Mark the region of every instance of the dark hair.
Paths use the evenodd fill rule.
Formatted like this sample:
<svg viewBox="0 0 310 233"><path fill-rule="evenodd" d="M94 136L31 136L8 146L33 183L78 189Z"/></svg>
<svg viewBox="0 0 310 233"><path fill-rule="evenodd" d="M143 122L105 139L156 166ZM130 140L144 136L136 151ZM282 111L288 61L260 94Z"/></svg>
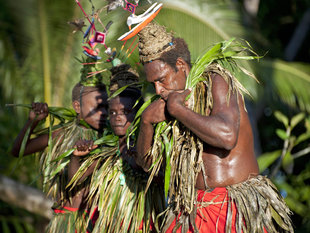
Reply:
<svg viewBox="0 0 310 233"><path fill-rule="evenodd" d="M121 97L130 98L135 104L139 99L139 101L136 105L134 109L136 111L138 111L141 106L143 105L144 101L142 95L141 90L137 88L128 87L117 96Z"/></svg>
<svg viewBox="0 0 310 233"><path fill-rule="evenodd" d="M173 41L174 48L162 54L160 58L157 60L160 60L166 63L172 67L175 71L178 71L176 64L178 58L182 58L191 68L191 56L189 51L188 46L184 39L180 38L173 38L172 43Z"/></svg>
<svg viewBox="0 0 310 233"><path fill-rule="evenodd" d="M79 82L73 87L72 92L72 102L76 101L80 101L81 96L82 96L88 93L95 91L106 91L106 86L103 84L98 85L94 86L85 86L83 85ZM83 91L82 89L83 87Z"/></svg>

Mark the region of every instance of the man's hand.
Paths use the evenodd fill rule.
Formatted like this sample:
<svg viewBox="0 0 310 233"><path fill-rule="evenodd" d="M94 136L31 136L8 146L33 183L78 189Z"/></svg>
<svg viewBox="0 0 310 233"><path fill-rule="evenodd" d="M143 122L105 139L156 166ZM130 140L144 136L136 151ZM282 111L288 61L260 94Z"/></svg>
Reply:
<svg viewBox="0 0 310 233"><path fill-rule="evenodd" d="M155 101L146 108L143 113L142 116L143 121L148 123L155 124L166 120L165 111L166 104L164 100L163 99L159 99Z"/></svg>
<svg viewBox="0 0 310 233"><path fill-rule="evenodd" d="M186 97L191 93L191 90L189 89L182 91L176 91L172 92L168 95L167 104L167 109L170 115L174 117L177 111L178 110L183 107L187 107L188 104L186 100L185 102Z"/></svg>
<svg viewBox="0 0 310 233"><path fill-rule="evenodd" d="M84 156L90 153L90 151L91 151L98 147L98 145L94 145L92 140L78 140L75 145L75 149L76 148L73 153L73 155L78 156Z"/></svg>
<svg viewBox="0 0 310 233"><path fill-rule="evenodd" d="M36 118L36 121L40 121L44 119L48 116L48 105L46 103L42 103L34 102L32 104L32 108L29 114L29 120L34 120ZM37 118L35 117L37 116Z"/></svg>

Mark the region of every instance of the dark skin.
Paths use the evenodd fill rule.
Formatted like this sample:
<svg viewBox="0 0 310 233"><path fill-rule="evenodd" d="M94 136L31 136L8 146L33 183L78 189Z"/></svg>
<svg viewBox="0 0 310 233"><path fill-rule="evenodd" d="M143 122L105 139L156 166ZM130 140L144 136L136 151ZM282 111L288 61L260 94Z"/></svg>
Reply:
<svg viewBox="0 0 310 233"><path fill-rule="evenodd" d="M115 135L119 136L119 149L123 158L135 169L142 169L134 162L134 157L130 155L135 153L135 149L131 148L130 151L127 147L126 138L126 132L128 128L134 119L136 112L132 107L133 107L136 101L129 97L121 97L117 96L117 97L111 99L109 103L109 116L111 127ZM89 154L89 152L97 147L97 145L93 145L93 141L89 140L79 140L76 144L76 149L74 152L69 164L69 179L71 179L77 171L80 165L80 157ZM85 198L86 191L79 193L73 200L71 204L73 206L79 206ZM98 163L98 159L89 167L83 175L80 180L82 180L93 173L94 170Z"/></svg>
<svg viewBox="0 0 310 233"><path fill-rule="evenodd" d="M213 108L209 116L204 116L196 113L188 108L185 99L191 90L184 90L185 86L186 78L189 73L190 69L189 65L180 57L176 63L177 71L167 64L162 61L158 60L153 61L144 65L147 81L153 83L157 94L163 97L151 104L142 114L140 130L137 145L138 156L136 159L137 163L147 171L152 163L145 157L152 144L154 131L153 125L167 119L167 116L175 118L183 124L204 142L204 151L202 157L206 173L206 179L208 187L222 187L238 183L247 180L250 176L259 174L258 165L254 154L253 137L251 126L241 96L236 93L232 93L228 104L227 99L228 86L224 79L219 75L214 73L211 74L212 82ZM202 173L197 177L196 188L202 190L208 189L204 183Z"/></svg>
<svg viewBox="0 0 310 233"><path fill-rule="evenodd" d="M134 119L136 112L132 108L134 105L135 101L128 97L121 97L117 96L117 97L111 99L109 103L109 114L110 122L112 129L116 136L119 136L119 148L123 156L132 166L136 167L137 165L134 163L133 158L127 155L129 152L126 146L126 131ZM78 169L80 165L80 157L84 156L90 153L94 149L99 146L93 144L93 141L89 140L78 140L75 146L76 150L73 152L73 156L70 162L69 166L71 166L69 176L70 180L74 175ZM87 170L83 176L82 176L81 180L90 175L91 175L94 169L98 162L94 162Z"/></svg>
<svg viewBox="0 0 310 233"><path fill-rule="evenodd" d="M32 108L30 112L29 111L29 116L27 121L25 125L16 138L13 145L12 150L11 152L13 156L18 157L20 149L22 142L27 130L31 124L32 122L32 127L31 127L29 136L30 136L35 128L41 120L45 119L48 115L48 105L45 103L32 103ZM48 144L48 136L46 133L45 135L41 135L35 138L31 139L28 138L25 149L24 154L24 155L28 155L36 152L44 150ZM53 132L53 137L57 135L57 132Z"/></svg>
<svg viewBox="0 0 310 233"><path fill-rule="evenodd" d="M127 150L126 143L126 136L125 138L127 128L129 127L135 116L135 112L132 108L135 102L130 98L124 97L118 97L118 96L110 100L109 105L109 116L112 129L115 135L119 136L120 151L122 152L123 157L129 159L126 155ZM76 149L73 153L72 159L69 164L69 176L70 180L74 176L80 165L80 157L84 156L90 153L94 149L99 146L93 144L93 141L89 140L80 140L75 145ZM82 181L86 177L92 174L93 171L97 164L97 161L90 166L84 174L81 179Z"/></svg>
<svg viewBox="0 0 310 233"><path fill-rule="evenodd" d="M118 96L110 100L109 105L109 117L111 126L113 131L119 138L119 149L123 158L130 164L132 168L137 169L141 169L136 163L133 156L130 155L135 153L135 148L127 149L126 136L126 132L128 128L133 121L136 113L135 109L133 109L134 103L135 105L135 100L129 97L122 97Z"/></svg>
<svg viewBox="0 0 310 233"><path fill-rule="evenodd" d="M107 110L108 105L107 100L107 96L106 92L100 91L94 91L83 95L82 100L82 107L79 101L73 101L72 105L78 116L79 119L84 119L91 127L99 132L101 132L103 129L107 115ZM48 116L48 105L45 103L32 103L32 108L29 114L28 120L25 125L16 138L13 145L11 152L13 156L18 157L18 156L22 141L28 128L31 124L33 122L29 135L31 135L33 131L40 121L44 119ZM28 138L25 149L24 155L27 155L44 150L48 144L48 134L44 134L32 139ZM58 130L52 133L53 138L58 134Z"/></svg>
<svg viewBox="0 0 310 233"><path fill-rule="evenodd" d="M72 105L78 116L79 119L84 119L91 127L101 133L107 117L107 108L108 104L107 99L107 95L105 91L99 91L95 90L83 95L82 100L82 107L79 101L73 101ZM48 107L46 103L32 103L32 108L29 114L28 120L23 128L15 140L11 153L16 157L18 156L22 141L27 129L33 121L29 136L33 131L40 121L44 119L48 116ZM28 138L25 149L24 155L27 155L44 150L48 144L48 134L44 134L34 138ZM72 202L65 201L64 205L69 207L78 208L82 206L84 197L87 193L84 187L73 195ZM68 166L68 175L69 181L74 176L80 165L78 157L74 156L73 155ZM83 155L84 152L78 151L82 149L80 140L76 144L77 149L74 153L79 156ZM92 145L88 145L88 151L97 147ZM52 136L53 138L61 131L54 131ZM85 174L84 178L89 175Z"/></svg>
<svg viewBox="0 0 310 233"><path fill-rule="evenodd" d="M93 145L93 141L91 140L78 140L75 145L76 150L73 153L73 157L72 155L68 166L68 180L71 180L75 174L78 170L81 164L80 161L80 157L89 154L89 152L98 147L97 145ZM69 205L74 208L83 208L87 205L85 201L87 197L88 192L87 188L83 187L80 191L75 194L74 195L74 199L73 197L70 203L68 199L64 204L65 206L69 206ZM93 173L93 171L97 165L97 161L96 161L88 167L88 168L80 179L81 182L83 180Z"/></svg>

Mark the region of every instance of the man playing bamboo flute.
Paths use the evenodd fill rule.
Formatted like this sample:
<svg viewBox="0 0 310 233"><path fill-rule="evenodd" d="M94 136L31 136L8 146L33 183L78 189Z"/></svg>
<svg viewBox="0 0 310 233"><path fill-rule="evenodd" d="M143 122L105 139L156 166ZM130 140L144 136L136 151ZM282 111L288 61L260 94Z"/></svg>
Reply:
<svg viewBox="0 0 310 233"><path fill-rule="evenodd" d="M228 69L224 69L225 64L234 65L228 58L220 60L220 56L204 67L199 76L200 80L190 89L186 89L189 79L202 61L203 57L192 68L190 54L184 39L176 38L163 27L154 23L149 23L139 34L139 49L140 59L144 66L147 81L153 84L159 99L151 103L141 116L141 125L137 145L138 155L135 161L147 171L154 171L161 158L166 152L166 161L160 162L166 166L165 170L170 172L168 199L168 207L164 214L164 222L161 228L163 232L293 232L289 216L290 212L283 199L269 179L260 175L254 152L252 131L249 119L244 105L243 94L246 90ZM167 139L162 141L165 145L168 140L172 146L171 150L159 143L160 138ZM160 129L159 124L166 130L161 134L157 134ZM190 100L185 99L191 94Z"/></svg>

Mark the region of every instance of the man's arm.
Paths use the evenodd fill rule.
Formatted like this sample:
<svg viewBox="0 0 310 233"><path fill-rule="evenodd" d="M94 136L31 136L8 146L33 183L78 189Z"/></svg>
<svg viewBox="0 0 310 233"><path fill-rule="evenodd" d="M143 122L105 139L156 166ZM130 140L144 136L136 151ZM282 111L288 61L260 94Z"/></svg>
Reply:
<svg viewBox="0 0 310 233"><path fill-rule="evenodd" d="M48 107L46 103L32 103L32 108L29 114L29 117L25 125L16 138L13 145L11 152L13 156L18 157L22 142L27 130L30 126L31 124L31 127L29 135L27 139L24 155L32 154L33 153L44 150L45 148L48 144L48 135L41 135L36 138L32 139L30 139L30 135L31 135L33 131L40 121L46 118L48 114Z"/></svg>
<svg viewBox="0 0 310 233"><path fill-rule="evenodd" d="M174 117L185 125L189 129L201 139L201 140L214 147L230 150L236 145L239 131L240 121L240 115L237 97L238 93L231 93L229 101L227 103L227 94L229 90L228 84L225 81L219 74L212 74L212 84L213 108L210 116L204 116L196 113L184 106L185 97L191 92L187 90L182 93L172 92L174 93L169 94L167 105L168 112Z"/></svg>
<svg viewBox="0 0 310 233"><path fill-rule="evenodd" d="M165 107L166 105L164 100L160 99L158 99L149 106L148 107L143 113L141 117L141 122L140 129L137 142L137 152L135 158L136 163L141 167L147 172L150 167L152 163L152 158L149 156L147 156L153 142L154 130L153 124L155 124L163 121L166 120L165 113Z"/></svg>

